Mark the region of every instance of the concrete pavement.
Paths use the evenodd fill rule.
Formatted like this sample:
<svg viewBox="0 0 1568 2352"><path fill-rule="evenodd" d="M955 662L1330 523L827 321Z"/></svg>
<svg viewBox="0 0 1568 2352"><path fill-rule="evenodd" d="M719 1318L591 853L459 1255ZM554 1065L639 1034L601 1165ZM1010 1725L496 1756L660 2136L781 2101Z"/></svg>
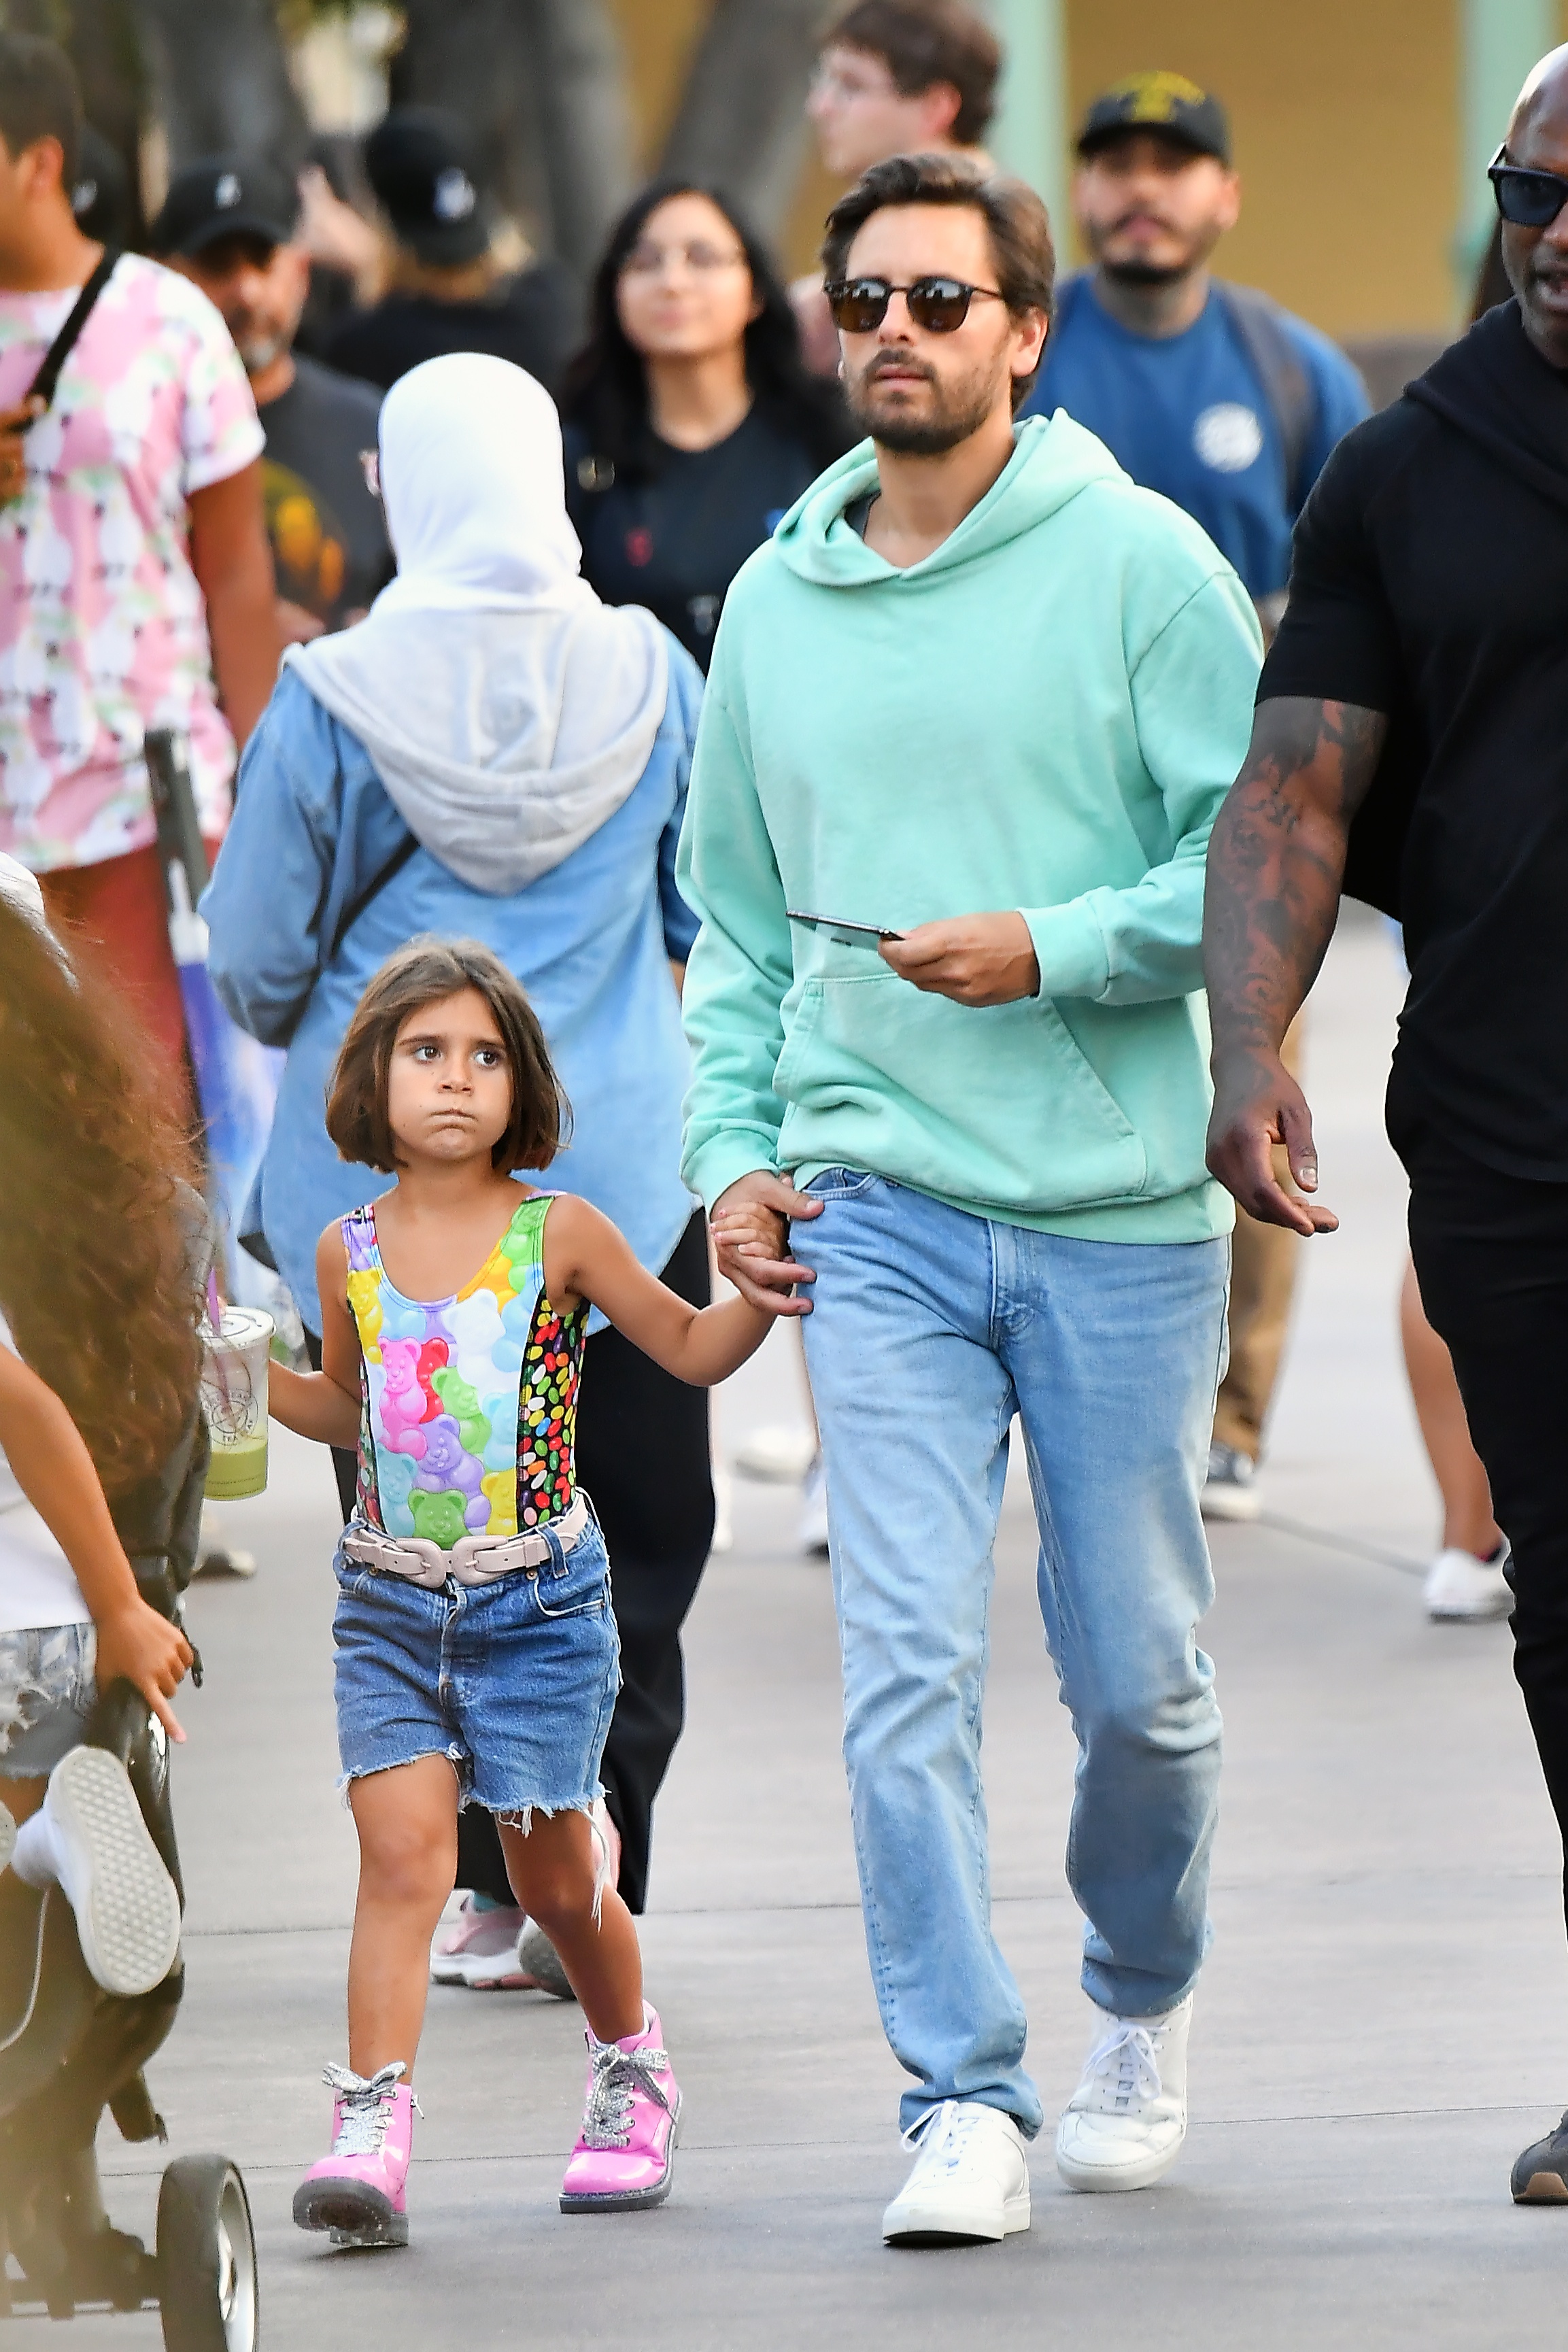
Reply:
<svg viewBox="0 0 1568 2352"><path fill-rule="evenodd" d="M1382 929L1357 920L1337 940L1315 1000L1308 1085L1319 1112L1324 1194L1346 1217L1341 1235L1312 1244L1268 1473L1268 1525L1215 1533L1219 1597L1204 1638L1217 1660L1228 1755L1213 1898L1216 1937L1193 2031L1193 2131L1171 2181L1133 2198L1071 2197L1037 2144L1033 2231L993 2250L894 2254L880 2248L877 2221L905 2166L893 2119L900 2077L881 2040L866 1970L838 1754L836 1656L826 1570L792 1552L793 1496L740 1486L735 1550L710 1568L689 1629L689 1726L660 1807L646 1957L689 2106L674 2199L658 2214L564 2220L554 2201L581 2096L579 2017L535 1995L435 1994L420 2067L412 2248L401 2254L333 2256L290 2228L288 2201L328 2119L319 2066L342 2053L342 1980L353 1890L353 1832L336 1801L330 1698L331 1484L324 1459L279 1438L272 1491L233 1517L263 1559L253 1584L197 1585L191 1610L209 1682L187 1696L175 1797L191 1895L186 2006L153 2079L176 2151L219 2147L246 2168L261 2236L265 2340L277 2351L416 2347L935 2346L976 2339L1172 2347L1468 2347L1545 2336L1561 2320L1568 2213L1509 2204L1508 2163L1568 2097L1560 1856L1510 1669L1507 1629L1429 1627L1415 1580L1433 1538L1434 1504L1397 1364L1402 1189L1379 1119L1398 977ZM1032 2064L1052 2110L1073 2087L1089 2020L1076 1983L1079 1923L1061 1877L1072 1743L1040 1643L1027 1494L1010 1486L1000 1553L985 1745L999 1931L1030 2004ZM795 1410L789 1335L779 1334L721 1401L722 1443ZM150 2224L156 2166L108 2134L103 2156L116 2219ZM79 2321L85 2341L133 2351L158 2342L153 2316ZM16 2352L58 2337L29 2320L3 2338Z"/></svg>

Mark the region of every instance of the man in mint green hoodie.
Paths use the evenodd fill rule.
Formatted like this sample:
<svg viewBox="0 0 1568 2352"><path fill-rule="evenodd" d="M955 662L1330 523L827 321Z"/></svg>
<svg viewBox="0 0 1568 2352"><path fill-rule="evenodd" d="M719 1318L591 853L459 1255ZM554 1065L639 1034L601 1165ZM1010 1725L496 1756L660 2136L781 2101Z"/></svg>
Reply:
<svg viewBox="0 0 1568 2352"><path fill-rule="evenodd" d="M1187 2018L1203 1954L1221 1732L1209 1662L1194 1641L1213 1585L1198 1505L1222 1351L1230 1203L1204 1171L1207 1039L1198 955L1208 829L1246 748L1261 643L1249 598L1195 523L1125 477L1101 445L1062 415L1014 426L1046 341L1054 267L1045 210L1029 192L947 157L899 158L871 170L830 215L825 258L850 403L872 438L822 476L736 579L717 640L680 851L679 887L702 919L685 988L696 1066L687 1108L685 1173L712 1208L722 1267L746 1292L811 1284L805 1339L822 1433L846 1687L846 1752L871 1967L889 2042L913 2078L901 2117L920 2156L883 2221L889 2241L994 2240L1029 2222L1025 2147L1044 2118L1023 2060L1026 2019L992 1929L980 1738L993 1549L1013 1414L1020 1416L1041 1536L1039 1593L1047 1637L1081 1749L1067 1867L1086 1920L1083 1984L1096 2012L1085 2076L1058 2128L1058 2166L1078 2189L1138 2189L1167 2171L1184 2137ZM730 1212L760 1202L777 1214L776 1257L727 1237Z"/></svg>

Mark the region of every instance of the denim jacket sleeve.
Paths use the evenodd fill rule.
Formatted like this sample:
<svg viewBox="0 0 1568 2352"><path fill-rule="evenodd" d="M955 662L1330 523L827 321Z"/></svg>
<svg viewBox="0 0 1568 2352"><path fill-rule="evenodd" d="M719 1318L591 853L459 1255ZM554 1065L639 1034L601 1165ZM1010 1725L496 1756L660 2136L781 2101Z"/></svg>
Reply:
<svg viewBox="0 0 1568 2352"><path fill-rule="evenodd" d="M690 656L671 638L669 647L669 687L664 729L676 738L675 803L659 845L658 886L667 953L673 962L687 963L700 927L698 919L679 891L676 873L677 854L687 804L692 756L703 693L702 677Z"/></svg>
<svg viewBox="0 0 1568 2352"><path fill-rule="evenodd" d="M301 682L286 668L241 760L234 817L200 908L210 928L209 970L219 996L239 1026L269 1046L290 1043L322 969L322 943L331 941L363 878L374 874L405 829L357 740L335 723Z"/></svg>

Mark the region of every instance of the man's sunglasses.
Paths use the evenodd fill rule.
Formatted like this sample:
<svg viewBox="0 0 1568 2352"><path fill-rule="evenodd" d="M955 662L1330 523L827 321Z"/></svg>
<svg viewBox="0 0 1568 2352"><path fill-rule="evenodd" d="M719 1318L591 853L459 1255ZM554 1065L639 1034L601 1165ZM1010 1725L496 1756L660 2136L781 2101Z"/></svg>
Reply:
<svg viewBox="0 0 1568 2352"><path fill-rule="evenodd" d="M903 293L910 320L922 331L951 334L963 325L973 299L1006 299L996 290L977 287L953 278L927 275L906 286L898 286L879 278L866 277L829 282L825 289L835 324L845 332L856 334L872 333L882 325L894 294Z"/></svg>
<svg viewBox="0 0 1568 2352"><path fill-rule="evenodd" d="M1550 226L1568 202L1568 178L1552 172L1522 168L1507 163L1505 142L1488 168L1500 217L1512 225L1539 228Z"/></svg>

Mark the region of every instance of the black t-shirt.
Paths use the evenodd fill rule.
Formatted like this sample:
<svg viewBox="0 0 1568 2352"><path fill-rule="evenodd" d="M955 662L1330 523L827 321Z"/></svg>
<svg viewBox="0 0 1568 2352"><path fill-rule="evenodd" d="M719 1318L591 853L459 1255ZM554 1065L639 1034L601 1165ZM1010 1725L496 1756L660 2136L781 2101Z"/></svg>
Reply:
<svg viewBox="0 0 1568 2352"><path fill-rule="evenodd" d="M1394 406L1350 433L1330 460L1298 525L1289 610L1264 670L1258 695L1348 701L1390 716L1389 747L1352 838L1352 866L1374 875L1363 892L1402 917L1412 976L1396 1055L1402 1092L1452 1141L1488 1165L1527 1179L1568 1180L1568 378L1534 352L1514 303L1489 313Z"/></svg>
<svg viewBox="0 0 1568 2352"><path fill-rule="evenodd" d="M646 478L625 479L594 452L583 428L568 424L565 433L568 509L584 548L583 572L605 604L642 605L654 613L707 670L722 600L743 561L763 541L823 467L803 435L790 433L755 405L733 433L710 448L692 452L658 444L656 469Z"/></svg>
<svg viewBox="0 0 1568 2352"><path fill-rule="evenodd" d="M489 296L474 300L448 301L424 295L392 293L371 310L355 314L330 337L326 355L333 367L387 389L417 363L452 352L486 352L519 364L552 392L577 341L579 308L574 282L562 265L545 261L500 282Z"/></svg>
<svg viewBox="0 0 1568 2352"><path fill-rule="evenodd" d="M289 389L258 411L267 440L263 461L264 499L279 594L304 607L334 629L364 612L395 568L381 507L366 483L360 453L376 448L381 393L373 385L350 380L296 352L294 380Z"/></svg>

